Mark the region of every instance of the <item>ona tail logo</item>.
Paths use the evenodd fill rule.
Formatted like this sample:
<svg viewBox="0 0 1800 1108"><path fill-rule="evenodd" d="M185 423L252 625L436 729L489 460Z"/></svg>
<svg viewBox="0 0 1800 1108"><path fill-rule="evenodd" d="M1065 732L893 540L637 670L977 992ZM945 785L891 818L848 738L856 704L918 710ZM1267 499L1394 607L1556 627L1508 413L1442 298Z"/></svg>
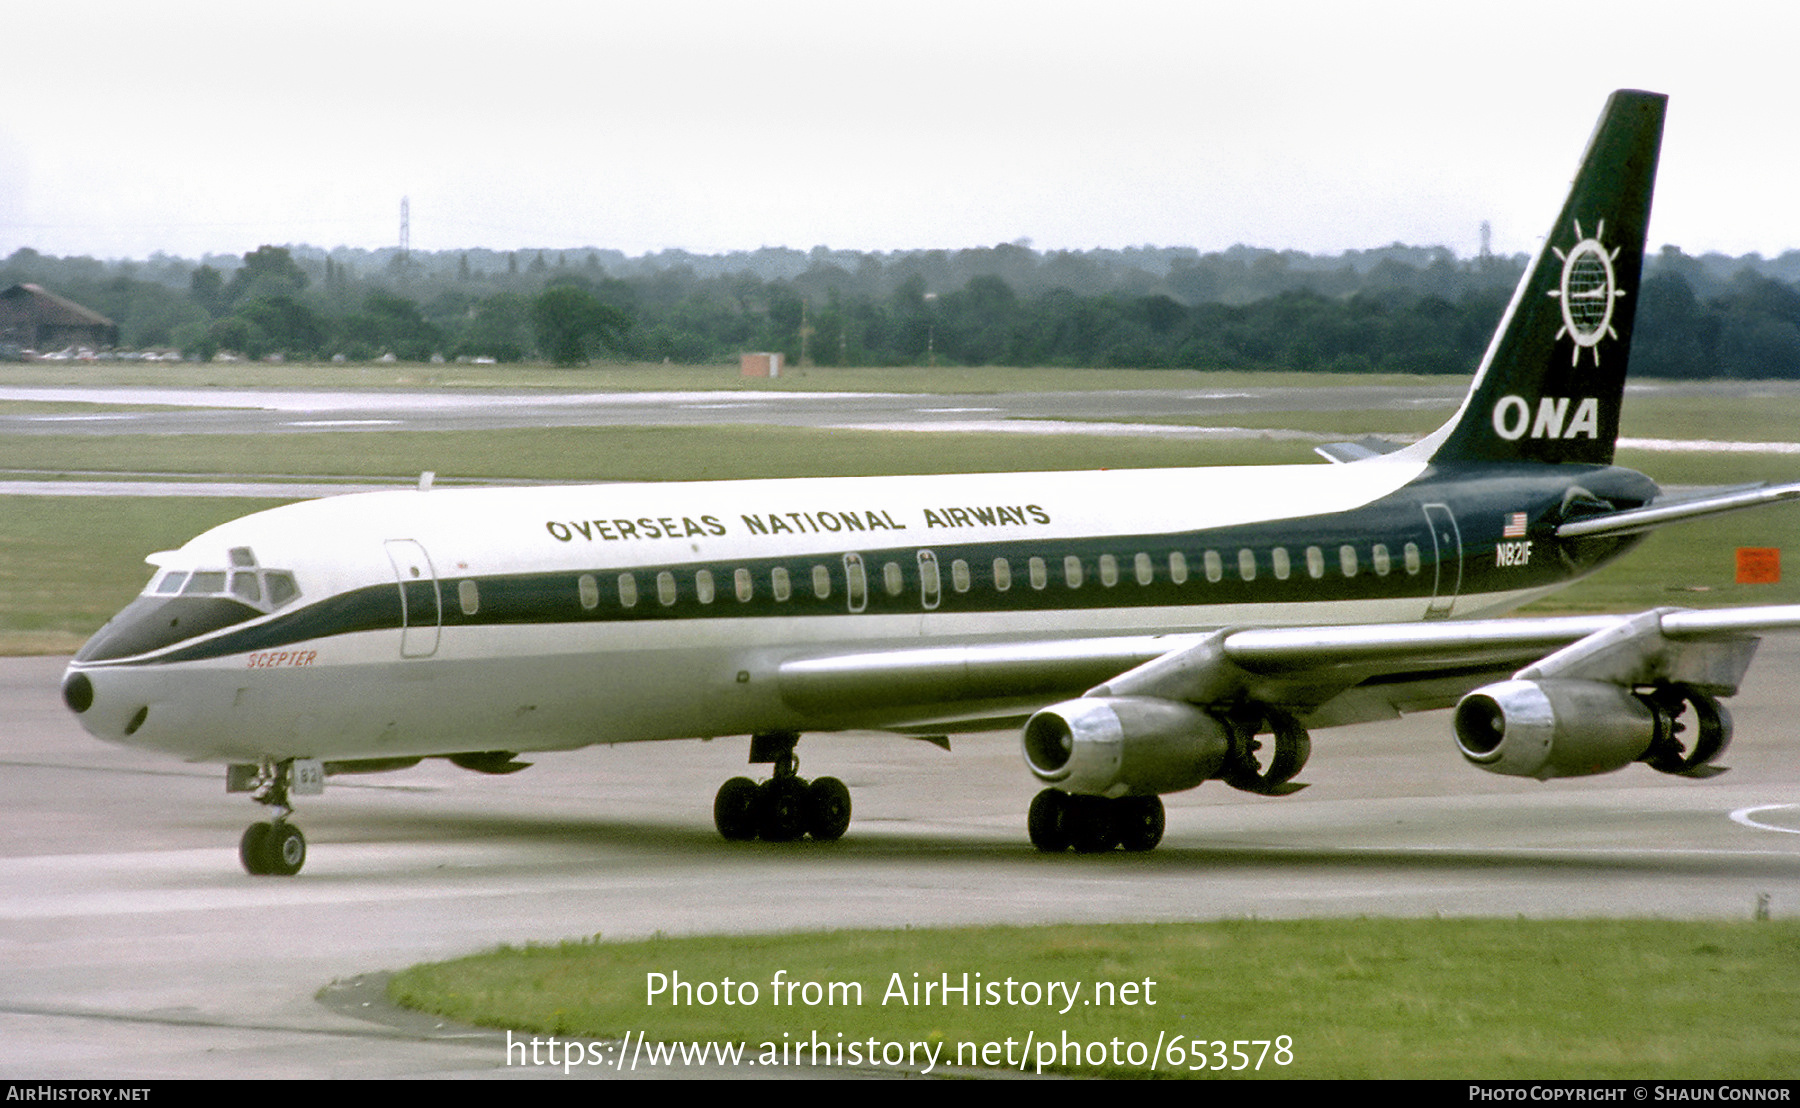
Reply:
<svg viewBox="0 0 1800 1108"><path fill-rule="evenodd" d="M1508 441L1516 441L1529 435L1532 439L1597 439L1599 435L1599 411L1597 397L1581 397L1570 414L1571 397L1540 397L1535 417L1528 401L1519 395L1506 395L1496 402L1492 414L1492 425L1497 435Z"/></svg>
<svg viewBox="0 0 1800 1108"><path fill-rule="evenodd" d="M1605 231L1605 220L1599 221L1593 237L1585 236L1579 220L1574 220L1574 229L1577 241L1566 255L1560 248L1552 248L1563 263L1559 286L1546 294L1559 300L1563 325L1556 338L1571 337L1574 343L1571 365L1578 365L1583 349L1592 350L1596 368L1599 363L1598 345L1603 338L1618 338L1612 326L1615 300L1625 295L1625 291L1617 287L1614 263L1620 251L1619 246L1608 250L1602 241Z"/></svg>

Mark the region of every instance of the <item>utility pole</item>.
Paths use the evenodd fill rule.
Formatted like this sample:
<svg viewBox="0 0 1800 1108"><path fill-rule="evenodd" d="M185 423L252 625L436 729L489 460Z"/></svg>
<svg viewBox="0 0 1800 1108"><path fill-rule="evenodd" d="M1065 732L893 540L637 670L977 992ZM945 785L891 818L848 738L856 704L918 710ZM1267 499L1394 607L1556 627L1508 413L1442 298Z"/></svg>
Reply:
<svg viewBox="0 0 1800 1108"><path fill-rule="evenodd" d="M808 340L811 333L811 329L807 320L807 301L802 297L802 315L799 335L800 341L800 351L799 364L802 369L808 367Z"/></svg>

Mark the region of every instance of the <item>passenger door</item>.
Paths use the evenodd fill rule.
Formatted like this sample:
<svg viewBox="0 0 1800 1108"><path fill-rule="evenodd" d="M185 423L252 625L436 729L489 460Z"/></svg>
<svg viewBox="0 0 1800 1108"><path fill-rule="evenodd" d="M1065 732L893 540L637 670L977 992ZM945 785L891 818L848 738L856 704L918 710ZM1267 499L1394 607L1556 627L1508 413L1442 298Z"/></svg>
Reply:
<svg viewBox="0 0 1800 1108"><path fill-rule="evenodd" d="M394 571L400 595L402 624L401 655L405 658L431 657L437 650L441 633L442 601L434 568L422 544L412 540L390 540L385 543L387 556Z"/></svg>
<svg viewBox="0 0 1800 1108"><path fill-rule="evenodd" d="M1443 619L1449 617L1460 589L1462 570L1460 532L1453 514L1447 505L1440 503L1422 505L1435 549L1434 563L1436 575L1433 597L1425 614L1425 619Z"/></svg>

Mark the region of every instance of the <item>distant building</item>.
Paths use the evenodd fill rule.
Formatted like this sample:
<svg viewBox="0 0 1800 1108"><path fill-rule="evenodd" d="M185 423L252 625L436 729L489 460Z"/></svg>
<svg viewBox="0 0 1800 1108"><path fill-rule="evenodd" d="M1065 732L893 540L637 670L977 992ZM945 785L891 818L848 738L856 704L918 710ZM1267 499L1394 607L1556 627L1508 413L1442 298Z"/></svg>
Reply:
<svg viewBox="0 0 1800 1108"><path fill-rule="evenodd" d="M113 321L68 299L49 292L34 283L14 285L0 292L0 344L42 351L60 350L72 346L85 346L97 349L117 346L119 329Z"/></svg>
<svg viewBox="0 0 1800 1108"><path fill-rule="evenodd" d="M782 365L782 354L778 352L741 353L741 377L754 377L775 378L780 376Z"/></svg>

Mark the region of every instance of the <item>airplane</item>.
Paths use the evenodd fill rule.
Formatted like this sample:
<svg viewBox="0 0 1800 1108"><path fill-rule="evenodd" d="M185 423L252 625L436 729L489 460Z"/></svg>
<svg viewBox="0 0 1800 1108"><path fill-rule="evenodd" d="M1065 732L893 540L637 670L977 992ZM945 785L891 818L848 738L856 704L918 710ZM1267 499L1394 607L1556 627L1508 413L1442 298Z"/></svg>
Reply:
<svg viewBox="0 0 1800 1108"><path fill-rule="evenodd" d="M1732 736L1728 710L1762 633L1800 629L1800 605L1547 618L1494 618L1609 564L1657 526L1800 497L1800 484L1672 495L1613 461L1666 97L1627 89L1610 97L1546 243L1520 282L1458 411L1437 431L1408 446L1371 440L1320 447L1330 464L445 490L429 488L330 497L256 512L146 559L157 569L143 593L90 639L66 669L62 696L88 733L105 740L227 766L227 785L272 810L240 840L241 864L253 875L294 875L307 854L290 802L340 773L400 768L434 756L484 774L523 770L518 754L610 743L750 735L749 762L773 767L767 780L733 777L716 792L714 823L726 840L837 840L850 825L851 794L836 777L800 778L795 750L802 733L866 728L948 744L949 732L1020 726L1026 767L1045 785L1025 814L1029 839L1040 851L1152 850L1164 836L1163 796L1213 780L1266 796L1295 792L1316 729L1450 706L1457 749L1482 770L1542 779L1610 772L1641 761L1664 773L1708 777Z"/></svg>

